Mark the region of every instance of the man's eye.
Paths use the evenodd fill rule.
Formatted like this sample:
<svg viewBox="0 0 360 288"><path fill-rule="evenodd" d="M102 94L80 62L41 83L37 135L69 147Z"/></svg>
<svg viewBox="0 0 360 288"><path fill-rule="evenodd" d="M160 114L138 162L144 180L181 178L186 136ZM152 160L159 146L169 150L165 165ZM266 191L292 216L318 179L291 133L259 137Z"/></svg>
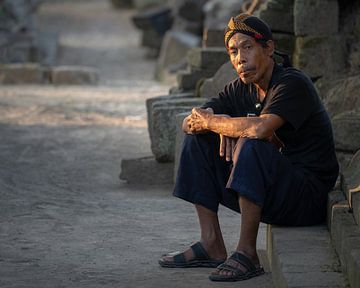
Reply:
<svg viewBox="0 0 360 288"><path fill-rule="evenodd" d="M246 44L245 49L249 49L253 46L250 45L247 45Z"/></svg>
<svg viewBox="0 0 360 288"><path fill-rule="evenodd" d="M232 55L236 55L237 53L237 51L235 50L231 50L230 53Z"/></svg>

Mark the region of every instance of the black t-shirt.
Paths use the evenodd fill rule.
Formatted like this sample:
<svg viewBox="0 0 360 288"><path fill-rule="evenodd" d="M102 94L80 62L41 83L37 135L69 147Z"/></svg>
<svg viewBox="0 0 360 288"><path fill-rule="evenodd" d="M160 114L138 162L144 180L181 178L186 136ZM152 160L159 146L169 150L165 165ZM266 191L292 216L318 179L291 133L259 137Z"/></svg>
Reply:
<svg viewBox="0 0 360 288"><path fill-rule="evenodd" d="M311 80L305 74L298 70L293 68L284 68L275 64L274 70L272 75L267 94L260 109L255 108L257 97L256 90L254 84L244 84L239 78L226 85L223 91L220 92L218 98L213 98L203 106L212 108L215 114L227 114L232 117L246 117L250 115L271 114L275 114L285 120L285 124L276 131L276 135L283 142L285 146L282 150L282 154L287 157L292 164L296 167L303 170L314 183L318 183L322 186L332 186L335 179L338 173L338 163L336 158L331 123L327 113L319 97ZM332 187L326 187L327 190Z"/></svg>

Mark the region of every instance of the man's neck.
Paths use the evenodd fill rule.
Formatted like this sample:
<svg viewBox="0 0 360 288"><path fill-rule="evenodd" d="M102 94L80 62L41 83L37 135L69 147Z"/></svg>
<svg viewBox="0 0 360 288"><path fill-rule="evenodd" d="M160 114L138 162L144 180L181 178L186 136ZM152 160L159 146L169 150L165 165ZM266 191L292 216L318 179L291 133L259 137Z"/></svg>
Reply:
<svg viewBox="0 0 360 288"><path fill-rule="evenodd" d="M268 66L264 74L264 77L258 82L260 83L254 83L258 90L258 93L261 101L266 95L267 91L267 90L272 77L273 69L275 64L274 61L271 61Z"/></svg>

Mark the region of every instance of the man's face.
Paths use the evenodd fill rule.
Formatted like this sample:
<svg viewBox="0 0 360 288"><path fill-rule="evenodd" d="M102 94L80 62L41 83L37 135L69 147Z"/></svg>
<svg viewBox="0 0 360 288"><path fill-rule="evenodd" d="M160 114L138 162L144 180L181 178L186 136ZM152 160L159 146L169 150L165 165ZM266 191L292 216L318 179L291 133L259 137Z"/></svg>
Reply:
<svg viewBox="0 0 360 288"><path fill-rule="evenodd" d="M273 46L271 47L263 47L260 43L256 42L254 38L250 36L240 33L236 33L231 38L228 43L228 50L230 57L230 59L240 78L245 84L252 83L259 84L263 78L265 73L271 62L271 56L273 52ZM272 43L272 41L268 41L268 43Z"/></svg>

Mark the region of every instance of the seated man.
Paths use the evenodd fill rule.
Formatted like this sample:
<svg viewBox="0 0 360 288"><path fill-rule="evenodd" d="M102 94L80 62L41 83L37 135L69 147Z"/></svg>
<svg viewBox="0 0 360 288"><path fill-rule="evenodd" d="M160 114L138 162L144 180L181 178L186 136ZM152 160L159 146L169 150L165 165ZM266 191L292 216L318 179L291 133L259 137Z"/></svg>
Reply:
<svg viewBox="0 0 360 288"><path fill-rule="evenodd" d="M168 254L162 257L158 264L164 267L218 267L209 277L214 281L235 281L247 279L263 273L256 250L256 241L260 222L282 225L311 225L321 223L325 220L327 196L338 176L338 163L335 154L331 123L311 81L305 74L293 68L277 65L274 60L274 44L271 31L267 24L256 17L245 14L241 14L231 19L225 32L225 45L239 77L227 85L217 98L211 100L201 108L194 108L189 116L183 121L183 129L187 134L185 138L174 192L175 196L193 203L196 209L201 229L201 239L189 249L176 255ZM231 209L241 213L240 238L235 252L228 258L217 216L219 203Z"/></svg>

